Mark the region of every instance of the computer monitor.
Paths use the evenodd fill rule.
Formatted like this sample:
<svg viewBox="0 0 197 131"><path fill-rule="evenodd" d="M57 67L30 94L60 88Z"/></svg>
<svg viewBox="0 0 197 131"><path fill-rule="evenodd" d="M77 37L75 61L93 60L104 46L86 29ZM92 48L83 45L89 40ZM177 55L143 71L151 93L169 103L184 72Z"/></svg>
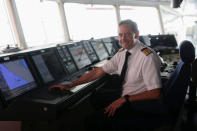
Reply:
<svg viewBox="0 0 197 131"><path fill-rule="evenodd" d="M95 41L91 41L92 46L97 54L97 55L101 61L102 60L106 59L110 56L109 55L102 41L100 40L93 40Z"/></svg>
<svg viewBox="0 0 197 131"><path fill-rule="evenodd" d="M108 52L110 55L111 56L115 55L118 50L118 48L115 43L115 39L113 42L112 39L113 38L108 37L110 38L103 38L102 40L106 47Z"/></svg>
<svg viewBox="0 0 197 131"><path fill-rule="evenodd" d="M66 75L67 75L66 72L65 72L61 62L60 62L56 52L54 48L50 48L48 49L44 49L33 52L30 53L32 60L36 69L42 80L43 85L44 84L48 84L52 82L56 82L65 79Z"/></svg>
<svg viewBox="0 0 197 131"><path fill-rule="evenodd" d="M33 76L29 68L25 59L23 58L11 59L8 57L4 57L6 58L2 61L1 59L0 66L0 86L1 92L3 95L6 101L9 100L10 100L27 92L37 87L37 85Z"/></svg>
<svg viewBox="0 0 197 131"><path fill-rule="evenodd" d="M80 69L81 69L85 67L86 66L91 64L91 62L82 44L83 43L78 42L76 43L75 43L68 45L67 46L74 59L75 62L79 70Z"/></svg>
<svg viewBox="0 0 197 131"><path fill-rule="evenodd" d="M143 35L145 36L139 36L139 39L144 45L151 46L151 44L150 39L148 35Z"/></svg>
<svg viewBox="0 0 197 131"><path fill-rule="evenodd" d="M122 48L122 47L119 41L119 37L118 36L114 36L114 38L113 36L114 42L119 49Z"/></svg>
<svg viewBox="0 0 197 131"><path fill-rule="evenodd" d="M83 45L93 65L94 64L96 63L99 62L99 59L96 53L92 47L90 42L87 40L82 41L83 43Z"/></svg>
<svg viewBox="0 0 197 131"><path fill-rule="evenodd" d="M66 47L66 45L58 45L57 50L61 59L61 61L63 62L63 66L67 69L64 69L71 75L78 71L74 61L71 55Z"/></svg>
<svg viewBox="0 0 197 131"><path fill-rule="evenodd" d="M151 47L154 47L152 48L157 47L172 47L170 48L174 47L173 48L177 47L177 42L174 35L150 35L149 38L150 36Z"/></svg>

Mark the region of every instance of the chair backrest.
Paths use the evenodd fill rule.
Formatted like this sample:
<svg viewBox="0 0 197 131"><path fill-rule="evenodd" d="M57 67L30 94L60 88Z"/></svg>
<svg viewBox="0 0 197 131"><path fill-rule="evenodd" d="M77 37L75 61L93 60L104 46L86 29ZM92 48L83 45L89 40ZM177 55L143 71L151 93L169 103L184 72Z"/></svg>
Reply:
<svg viewBox="0 0 197 131"><path fill-rule="evenodd" d="M197 86L197 60L196 58L192 64L192 81L193 81L195 86Z"/></svg>
<svg viewBox="0 0 197 131"><path fill-rule="evenodd" d="M189 41L185 40L180 44L179 51L180 56L181 60L175 70L172 74L169 79L163 87L163 98L164 102L168 108L171 114L172 113L178 113L180 109L184 102L187 91L188 85L189 87L189 83L191 76L191 64L194 60L195 56L195 52L193 44Z"/></svg>

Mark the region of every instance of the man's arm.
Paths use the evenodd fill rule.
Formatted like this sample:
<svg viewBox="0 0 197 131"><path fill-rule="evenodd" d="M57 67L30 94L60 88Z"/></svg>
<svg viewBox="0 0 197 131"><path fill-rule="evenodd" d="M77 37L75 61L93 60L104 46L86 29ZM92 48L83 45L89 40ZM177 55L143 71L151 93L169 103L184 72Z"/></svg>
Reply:
<svg viewBox="0 0 197 131"><path fill-rule="evenodd" d="M140 100L156 99L160 98L160 88L155 89L151 90L150 90L137 94L129 96L129 100L130 102Z"/></svg>
<svg viewBox="0 0 197 131"><path fill-rule="evenodd" d="M69 84L65 85L60 84L56 85L53 86L48 89L51 90L53 88L58 88L62 90L65 90L78 85L93 81L94 80L95 80L100 77L104 75L105 73L103 69L101 68L103 67L98 67L100 68L97 68L84 75L78 79Z"/></svg>
<svg viewBox="0 0 197 131"><path fill-rule="evenodd" d="M74 81L71 83L73 87L74 86L82 84L89 82L90 82L97 79L98 78L99 78L105 74L104 69L103 71L102 67L98 67L100 68L97 68L84 75L78 79Z"/></svg>

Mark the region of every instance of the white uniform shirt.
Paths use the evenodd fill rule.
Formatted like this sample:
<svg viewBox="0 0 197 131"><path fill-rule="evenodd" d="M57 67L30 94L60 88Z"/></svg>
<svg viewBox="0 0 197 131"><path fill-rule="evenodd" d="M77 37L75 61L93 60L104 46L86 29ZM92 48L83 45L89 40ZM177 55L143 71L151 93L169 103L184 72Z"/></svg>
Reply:
<svg viewBox="0 0 197 131"><path fill-rule="evenodd" d="M162 87L161 86L160 67L161 62L159 56L153 51L148 55L144 54L141 50L142 49L146 47L146 46L141 43L137 40L135 40L136 45L132 48L133 49L128 50L131 54L128 59L128 66L123 84L123 89L122 96L127 95L125 94L131 95L140 93L145 91L154 89ZM117 52L106 64L102 67L105 72L109 74L112 73L116 72L120 75L124 63L126 51L127 51L125 48L125 50Z"/></svg>

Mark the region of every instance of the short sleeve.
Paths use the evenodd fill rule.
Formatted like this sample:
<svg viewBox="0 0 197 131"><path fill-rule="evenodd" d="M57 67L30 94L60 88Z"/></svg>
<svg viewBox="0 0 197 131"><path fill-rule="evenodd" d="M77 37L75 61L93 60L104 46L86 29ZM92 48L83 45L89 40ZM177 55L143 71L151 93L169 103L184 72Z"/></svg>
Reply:
<svg viewBox="0 0 197 131"><path fill-rule="evenodd" d="M102 67L104 71L105 72L109 74L114 72L118 70L118 65L119 61L118 57L118 53L116 53L106 64Z"/></svg>
<svg viewBox="0 0 197 131"><path fill-rule="evenodd" d="M153 53L151 54L147 56L146 55L142 66L142 73L145 84L147 88L147 90L153 90L151 89L161 88L161 83L160 68L161 61L159 57L160 56L156 56L158 55Z"/></svg>

